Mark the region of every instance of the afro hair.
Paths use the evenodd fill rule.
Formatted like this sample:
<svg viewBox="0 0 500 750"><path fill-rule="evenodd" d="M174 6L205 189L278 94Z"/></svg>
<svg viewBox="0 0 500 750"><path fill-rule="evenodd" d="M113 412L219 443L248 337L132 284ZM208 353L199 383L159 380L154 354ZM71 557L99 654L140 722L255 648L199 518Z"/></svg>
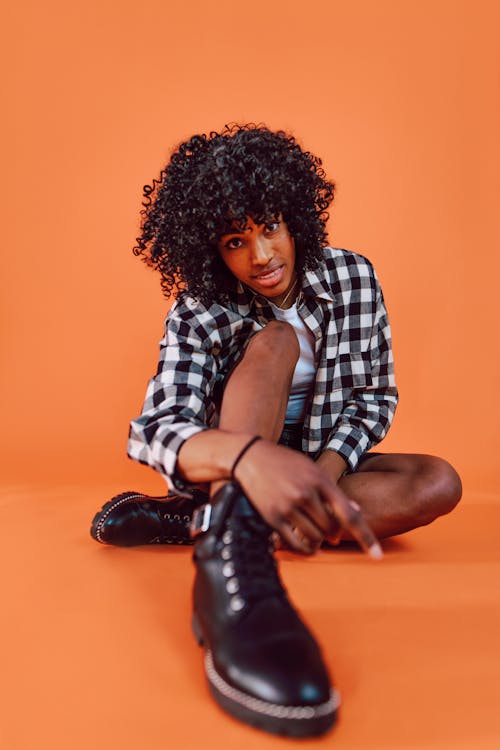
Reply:
<svg viewBox="0 0 500 750"><path fill-rule="evenodd" d="M221 132L195 135L178 146L157 180L144 187L141 232L132 251L160 273L163 293L168 298L175 292L185 290L206 305L226 301L229 290L235 285L235 280L220 257L218 243L220 237L236 226L244 228L248 216L256 223L261 224L281 215L295 241L297 274L315 267L322 258L323 248L327 243L326 222L328 218L327 210L334 197L334 184L327 180L319 158L301 149L294 137L282 131L274 132L261 125L247 124L226 126Z"/></svg>

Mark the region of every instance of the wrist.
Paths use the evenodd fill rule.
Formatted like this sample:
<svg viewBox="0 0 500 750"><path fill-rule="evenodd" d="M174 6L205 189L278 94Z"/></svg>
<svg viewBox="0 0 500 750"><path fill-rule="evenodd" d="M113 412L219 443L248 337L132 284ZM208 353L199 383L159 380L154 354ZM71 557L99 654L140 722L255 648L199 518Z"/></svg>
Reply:
<svg viewBox="0 0 500 750"><path fill-rule="evenodd" d="M229 480L237 479L233 472L240 456L243 457L246 447L253 439L255 435L251 433L237 433L221 431L227 440L227 445L225 439L223 442L224 449L221 451L217 451L217 463L220 477Z"/></svg>
<svg viewBox="0 0 500 750"><path fill-rule="evenodd" d="M319 467L327 474L330 480L336 483L341 479L348 467L346 460L339 454L332 450L325 450L318 458L316 462Z"/></svg>
<svg viewBox="0 0 500 750"><path fill-rule="evenodd" d="M254 470L253 453L257 444L262 443L265 439L260 436L251 436L237 457L232 467L231 478L243 487L251 484Z"/></svg>
<svg viewBox="0 0 500 750"><path fill-rule="evenodd" d="M255 435L245 444L236 457L233 463L231 470L231 479L237 481L235 472L240 462L246 454L252 447L257 441L262 440L262 437L259 435Z"/></svg>
<svg viewBox="0 0 500 750"><path fill-rule="evenodd" d="M181 478L194 483L231 480L231 471L238 454L255 435L248 433L235 433L215 428L202 431L186 440L179 450L177 458L177 468Z"/></svg>

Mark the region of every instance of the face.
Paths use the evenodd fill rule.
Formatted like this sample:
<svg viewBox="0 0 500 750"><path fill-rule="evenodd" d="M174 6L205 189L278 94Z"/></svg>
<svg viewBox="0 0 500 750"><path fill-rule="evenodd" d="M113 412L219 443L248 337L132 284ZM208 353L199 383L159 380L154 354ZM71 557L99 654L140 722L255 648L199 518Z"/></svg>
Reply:
<svg viewBox="0 0 500 750"><path fill-rule="evenodd" d="M296 280L295 265L295 246L286 224L280 216L277 220L273 219L264 224L257 225L248 216L246 229L242 231L237 230L220 238L218 247L223 261L234 276L258 294L268 298L278 306Z"/></svg>

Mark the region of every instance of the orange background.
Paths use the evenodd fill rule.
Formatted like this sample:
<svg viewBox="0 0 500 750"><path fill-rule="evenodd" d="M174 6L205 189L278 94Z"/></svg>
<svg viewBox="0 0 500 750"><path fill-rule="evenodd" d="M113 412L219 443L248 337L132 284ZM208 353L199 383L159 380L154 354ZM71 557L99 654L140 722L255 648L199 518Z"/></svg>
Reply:
<svg viewBox="0 0 500 750"><path fill-rule="evenodd" d="M214 748L273 749L291 747L290 741L265 736L233 721L214 706L204 682L201 655L189 631L192 571L189 548L149 547L127 550L98 545L87 535L92 516L111 495L128 488L163 493L162 478L125 458L128 421L140 412L147 380L154 370L167 307L157 277L132 256L143 185L156 176L176 141L231 121L259 121L295 132L305 147L319 154L339 188L331 222L331 243L367 254L379 272L391 318L401 403L384 450L425 451L447 457L462 474L466 493L456 512L427 527L384 543L385 559L379 566L348 548L307 558L280 552L281 571L294 601L319 638L344 700L339 726L323 740L300 743L303 748L334 745L339 750L492 750L498 747L500 524L498 440L499 330L498 280L500 271L498 201L500 184L499 5L478 0L355 0L215 2L196 0L174 6L163 0L18 1L2 11L4 68L8 73L3 101L3 199L1 413L0 564L3 614L0 627L0 746L5 750Z"/></svg>
<svg viewBox="0 0 500 750"><path fill-rule="evenodd" d="M429 452L447 457L462 473L466 488L488 494L498 487L498 275L500 270L498 214L500 107L498 93L498 11L485 2L317 2L310 5L256 0L252 6L221 0L213 4L199 0L173 7L162 1L21 2L11 6L4 51L9 71L7 113L11 130L4 138L5 206L3 268L2 471L11 481L116 481L162 491L164 481L124 457L128 420L140 412L147 379L153 374L166 306L155 273L147 271L129 251L137 233L142 185L156 176L176 142L193 133L218 128L228 121L258 121L293 131L305 146L320 155L339 189L331 220L331 243L368 255L381 277L391 318L401 406L384 449Z"/></svg>

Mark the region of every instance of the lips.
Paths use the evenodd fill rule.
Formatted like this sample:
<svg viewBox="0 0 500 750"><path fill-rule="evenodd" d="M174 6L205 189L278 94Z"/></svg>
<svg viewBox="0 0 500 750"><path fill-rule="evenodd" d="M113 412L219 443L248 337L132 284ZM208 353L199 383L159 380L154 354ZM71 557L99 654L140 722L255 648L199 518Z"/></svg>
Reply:
<svg viewBox="0 0 500 750"><path fill-rule="evenodd" d="M270 269L268 269L260 274L253 276L253 278L262 286L268 287L272 287L280 284L283 279L285 271L284 265L280 265Z"/></svg>

